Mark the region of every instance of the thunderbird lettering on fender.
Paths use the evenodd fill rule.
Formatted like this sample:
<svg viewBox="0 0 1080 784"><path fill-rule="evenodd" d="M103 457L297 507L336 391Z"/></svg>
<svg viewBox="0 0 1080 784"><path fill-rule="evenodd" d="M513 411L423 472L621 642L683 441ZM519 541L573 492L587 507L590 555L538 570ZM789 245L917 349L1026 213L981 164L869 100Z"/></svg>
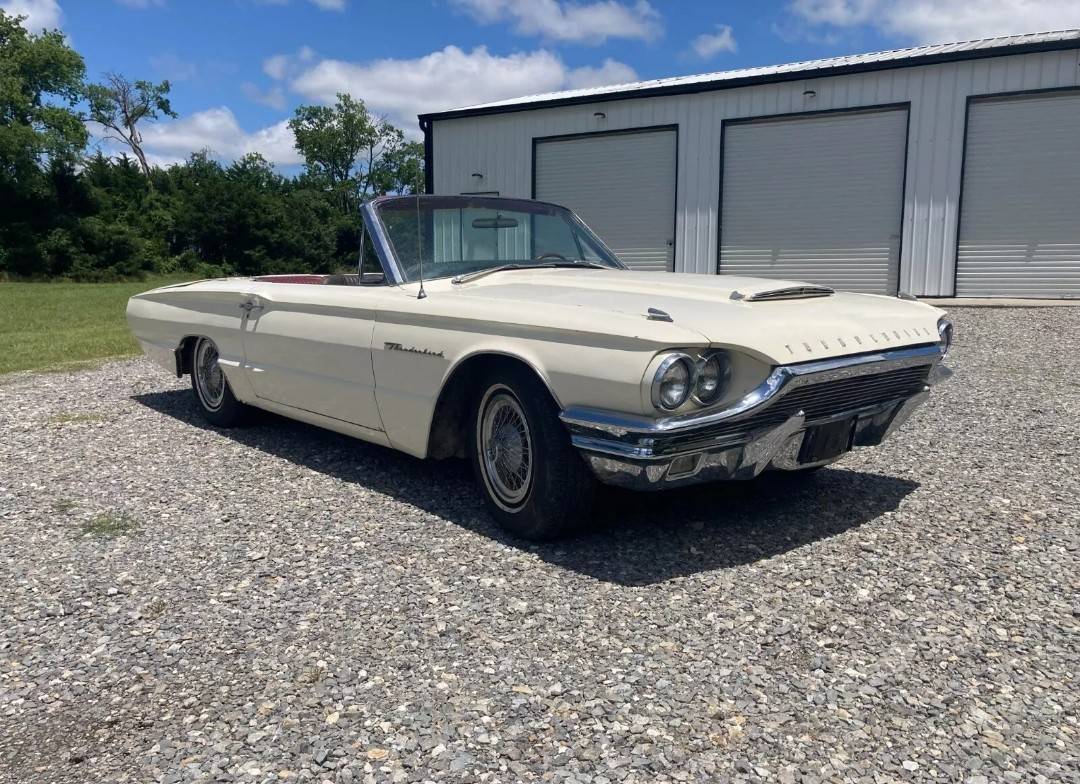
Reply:
<svg viewBox="0 0 1080 784"><path fill-rule="evenodd" d="M396 342L384 342L384 348L388 350L405 352L442 358L444 355L444 351L434 351L424 348L408 347Z"/></svg>

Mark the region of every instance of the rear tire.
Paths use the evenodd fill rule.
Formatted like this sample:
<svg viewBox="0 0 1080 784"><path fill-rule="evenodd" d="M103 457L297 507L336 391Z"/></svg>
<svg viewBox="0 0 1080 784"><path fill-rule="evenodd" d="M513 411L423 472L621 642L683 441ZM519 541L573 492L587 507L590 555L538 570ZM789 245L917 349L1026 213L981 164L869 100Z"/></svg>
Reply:
<svg viewBox="0 0 1080 784"><path fill-rule="evenodd" d="M200 337L192 348L191 365L191 377L194 396L204 417L212 424L219 427L233 427L243 425L250 420L251 409L236 399L220 366L218 350L213 341L205 337Z"/></svg>
<svg viewBox="0 0 1080 784"><path fill-rule="evenodd" d="M558 418L558 410L546 388L531 372L519 367L506 367L490 374L479 386L480 393L472 406L468 422L470 458L488 510L502 528L516 536L537 541L554 539L569 533L579 526L592 507L597 482L570 441L569 435Z"/></svg>

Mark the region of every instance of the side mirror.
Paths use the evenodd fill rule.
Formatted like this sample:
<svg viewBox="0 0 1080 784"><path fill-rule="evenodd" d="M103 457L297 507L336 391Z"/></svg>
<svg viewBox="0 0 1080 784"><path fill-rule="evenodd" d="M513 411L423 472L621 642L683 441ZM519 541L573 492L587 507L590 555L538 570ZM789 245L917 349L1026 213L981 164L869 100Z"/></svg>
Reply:
<svg viewBox="0 0 1080 784"><path fill-rule="evenodd" d="M360 274L360 285L383 285L385 282L385 275L381 272L365 272Z"/></svg>

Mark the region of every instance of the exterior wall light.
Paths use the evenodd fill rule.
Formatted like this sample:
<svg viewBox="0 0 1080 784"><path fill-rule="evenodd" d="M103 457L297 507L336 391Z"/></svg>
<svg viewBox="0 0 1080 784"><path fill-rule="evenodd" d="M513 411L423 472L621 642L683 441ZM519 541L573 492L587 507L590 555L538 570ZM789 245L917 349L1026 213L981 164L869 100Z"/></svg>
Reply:
<svg viewBox="0 0 1080 784"><path fill-rule="evenodd" d="M606 113L605 113L601 111L598 111L593 114L594 118L599 119L601 120L606 118Z"/></svg>
<svg viewBox="0 0 1080 784"><path fill-rule="evenodd" d="M808 99L816 97L816 91L811 89L803 91L803 96Z"/></svg>

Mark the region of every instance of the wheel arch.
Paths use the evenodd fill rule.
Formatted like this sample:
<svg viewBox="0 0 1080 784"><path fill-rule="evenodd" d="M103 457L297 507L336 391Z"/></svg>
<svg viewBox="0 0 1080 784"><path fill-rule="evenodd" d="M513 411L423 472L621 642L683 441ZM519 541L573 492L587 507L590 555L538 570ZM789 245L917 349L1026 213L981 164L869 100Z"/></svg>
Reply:
<svg viewBox="0 0 1080 784"><path fill-rule="evenodd" d="M184 335L180 340L174 351L176 366L176 376L180 378L190 373L192 369L192 361L194 348L201 335Z"/></svg>
<svg viewBox="0 0 1080 784"><path fill-rule="evenodd" d="M465 456L466 439L466 418L471 402L478 393L481 381L490 373L501 367L517 367L525 370L539 380L558 408L562 408L557 395L552 388L550 381L535 363L517 354L496 350L479 350L459 359L447 373L436 401L429 430L426 454L428 458L439 459Z"/></svg>

